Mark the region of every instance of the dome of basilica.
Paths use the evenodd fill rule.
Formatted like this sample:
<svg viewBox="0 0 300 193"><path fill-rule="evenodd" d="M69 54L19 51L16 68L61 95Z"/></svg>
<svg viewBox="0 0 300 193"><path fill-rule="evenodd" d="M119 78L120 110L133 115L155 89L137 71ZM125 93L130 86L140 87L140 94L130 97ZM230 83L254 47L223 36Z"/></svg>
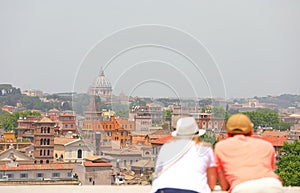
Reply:
<svg viewBox="0 0 300 193"><path fill-rule="evenodd" d="M101 69L100 73L96 79L93 85L93 87L104 88L110 88L112 87L110 82L104 75L104 71L102 70Z"/></svg>

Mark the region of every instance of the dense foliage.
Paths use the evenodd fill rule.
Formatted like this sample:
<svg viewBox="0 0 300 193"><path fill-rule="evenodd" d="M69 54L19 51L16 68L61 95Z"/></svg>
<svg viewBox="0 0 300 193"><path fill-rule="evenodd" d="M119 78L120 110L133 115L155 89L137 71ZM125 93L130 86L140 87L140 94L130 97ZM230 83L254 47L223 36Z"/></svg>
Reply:
<svg viewBox="0 0 300 193"><path fill-rule="evenodd" d="M4 128L5 131L11 130L15 130L16 129L18 125L17 121L19 118L20 117L24 117L22 118L29 116L40 116L41 114L37 112L27 111L23 111L25 112L16 112L11 114L9 113L5 113L0 115L0 128Z"/></svg>
<svg viewBox="0 0 300 193"><path fill-rule="evenodd" d="M173 111L171 110L164 110L163 112L163 116L166 118L170 119L172 116Z"/></svg>
<svg viewBox="0 0 300 193"><path fill-rule="evenodd" d="M283 147L279 150L283 153L279 156L279 160L277 163L278 168L275 172L281 177L283 181L285 186L290 186L288 185L295 186L300 186L300 142L297 140L292 143L285 143Z"/></svg>
<svg viewBox="0 0 300 193"><path fill-rule="evenodd" d="M286 123L279 119L278 115L279 114L274 111L269 109L259 109L259 110L251 112L245 112L244 114L248 115L253 123L254 125L254 129L256 130L259 126L264 127L272 127L275 129L282 130L286 130L290 128L290 124L288 123Z"/></svg>
<svg viewBox="0 0 300 193"><path fill-rule="evenodd" d="M4 106L5 105L13 106L17 106L18 102L21 105L18 110L18 111L31 110L33 109L38 110L45 112L46 112L51 109L55 108L61 110L69 110L73 109L71 104L72 98L70 97L60 96L53 94L55 95L49 95L45 97L46 101L42 101L39 97L35 97L24 95L22 95L20 89L8 84L0 84L0 107Z"/></svg>
<svg viewBox="0 0 300 193"><path fill-rule="evenodd" d="M124 118L128 118L129 116L129 109L125 110L120 110L115 112L115 116Z"/></svg>

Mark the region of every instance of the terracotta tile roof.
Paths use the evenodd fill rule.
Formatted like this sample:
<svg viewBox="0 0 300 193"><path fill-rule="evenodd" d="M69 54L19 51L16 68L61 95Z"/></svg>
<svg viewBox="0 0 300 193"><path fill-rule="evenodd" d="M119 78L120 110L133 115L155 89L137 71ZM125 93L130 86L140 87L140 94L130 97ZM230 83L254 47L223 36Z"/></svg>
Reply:
<svg viewBox="0 0 300 193"><path fill-rule="evenodd" d="M18 165L18 167L7 167L6 164L1 164L0 166L0 170L13 171L19 170L23 171L28 170L60 170L73 169L74 165L75 164L70 164L55 163L51 164L30 164Z"/></svg>
<svg viewBox="0 0 300 193"><path fill-rule="evenodd" d="M262 139L269 142L274 146L272 147L282 147L285 141L286 143L287 141L287 137L281 136L254 136L252 137Z"/></svg>
<svg viewBox="0 0 300 193"><path fill-rule="evenodd" d="M287 137L279 136L281 137L273 136L262 136L262 140L263 139L270 142L275 148L275 146L280 147L282 147L284 144L284 142L287 142Z"/></svg>
<svg viewBox="0 0 300 193"><path fill-rule="evenodd" d="M73 138L67 138L63 137L59 138L61 137L58 137L54 138L54 145L64 145L68 143L73 142L74 141L79 139Z"/></svg>
<svg viewBox="0 0 300 193"><path fill-rule="evenodd" d="M285 131L282 131L275 130L271 131L264 131L262 134L262 136L288 136L289 132Z"/></svg>
<svg viewBox="0 0 300 193"><path fill-rule="evenodd" d="M89 161L85 162L84 161L84 166L87 167L110 167L113 165L110 163L96 163Z"/></svg>
<svg viewBox="0 0 300 193"><path fill-rule="evenodd" d="M174 138L172 137L174 136L169 135L155 140L153 140L151 142L151 144L155 144L162 145L166 143L168 141Z"/></svg>

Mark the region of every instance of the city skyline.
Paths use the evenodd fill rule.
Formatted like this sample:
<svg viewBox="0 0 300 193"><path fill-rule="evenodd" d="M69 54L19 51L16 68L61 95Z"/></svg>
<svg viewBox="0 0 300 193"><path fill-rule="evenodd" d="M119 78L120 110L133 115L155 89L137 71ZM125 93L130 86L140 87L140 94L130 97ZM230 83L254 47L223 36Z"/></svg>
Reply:
<svg viewBox="0 0 300 193"><path fill-rule="evenodd" d="M125 2L101 2L85 3L66 1L62 2L54 1L42 3L32 1L22 2L1 1L0 23L2 27L0 34L0 57L0 63L2 71L0 78L1 84L8 83L23 90L30 89L40 89L47 93L72 92L86 92L96 77L102 67L107 78L111 81L115 96L122 92L130 96L169 97L200 97L250 98L256 96L261 96L300 93L297 84L300 56L297 52L300 48L300 40L299 35L300 29L298 8L300 3L295 1L274 1L267 3L257 1L245 2L232 1L215 3L211 2L201 2L182 3L171 1L159 2L136 1L134 6Z"/></svg>

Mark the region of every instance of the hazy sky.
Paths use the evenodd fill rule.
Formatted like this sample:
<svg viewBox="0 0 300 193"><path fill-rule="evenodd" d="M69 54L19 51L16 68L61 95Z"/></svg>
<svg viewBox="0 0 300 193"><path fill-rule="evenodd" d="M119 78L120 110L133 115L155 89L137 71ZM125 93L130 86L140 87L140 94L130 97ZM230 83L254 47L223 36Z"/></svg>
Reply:
<svg viewBox="0 0 300 193"><path fill-rule="evenodd" d="M48 93L76 91L84 93L96 77L102 65L106 75L113 85L114 93L118 94L122 91L131 96L188 96L205 97L209 96L230 97L248 97L272 95L279 95L285 93L300 94L299 80L300 66L300 1L282 1L277 0L263 1L259 0L255 1L176 1L172 0L160 1L141 0L125 1L80 1L70 0L32 1L0 0L0 62L1 68L0 83L9 83L22 89L40 89Z"/></svg>

